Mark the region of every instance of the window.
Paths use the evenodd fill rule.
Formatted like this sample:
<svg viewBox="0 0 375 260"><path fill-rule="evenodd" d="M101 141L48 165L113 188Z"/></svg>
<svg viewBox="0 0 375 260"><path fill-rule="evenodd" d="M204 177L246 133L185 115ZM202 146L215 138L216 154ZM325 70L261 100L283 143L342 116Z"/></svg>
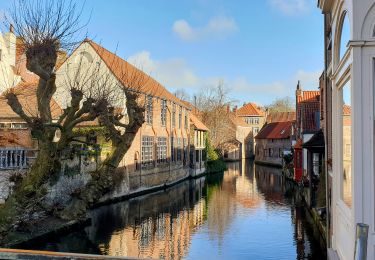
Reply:
<svg viewBox="0 0 375 260"><path fill-rule="evenodd" d="M189 111L185 110L185 115L184 124L184 128L187 129L188 127L188 112Z"/></svg>
<svg viewBox="0 0 375 260"><path fill-rule="evenodd" d="M259 127L254 127L253 129L253 133L256 134L259 132Z"/></svg>
<svg viewBox="0 0 375 260"><path fill-rule="evenodd" d="M188 155L188 140L189 139L185 138L183 140L183 153L184 159L183 157L184 165L188 164L187 163Z"/></svg>
<svg viewBox="0 0 375 260"><path fill-rule="evenodd" d="M157 148L157 162L159 163L163 163L167 161L167 138L165 137L158 137Z"/></svg>
<svg viewBox="0 0 375 260"><path fill-rule="evenodd" d="M146 103L146 121L148 124L152 124L153 116L153 103L152 96L147 96Z"/></svg>
<svg viewBox="0 0 375 260"><path fill-rule="evenodd" d="M162 126L166 126L167 116L167 101L163 99L161 102L161 124Z"/></svg>
<svg viewBox="0 0 375 260"><path fill-rule="evenodd" d="M182 106L180 106L179 109L179 119L178 123L179 125L179 129L181 129L182 119Z"/></svg>
<svg viewBox="0 0 375 260"><path fill-rule="evenodd" d="M182 148L181 139L183 138L177 138L177 161L181 161L182 159Z"/></svg>
<svg viewBox="0 0 375 260"><path fill-rule="evenodd" d="M254 118L254 124L259 124L259 118Z"/></svg>
<svg viewBox="0 0 375 260"><path fill-rule="evenodd" d="M279 157L282 158L283 156L283 149L281 148L279 148Z"/></svg>
<svg viewBox="0 0 375 260"><path fill-rule="evenodd" d="M268 150L266 149L264 149L264 157L267 157L268 155Z"/></svg>
<svg viewBox="0 0 375 260"><path fill-rule="evenodd" d="M28 128L27 123L12 123L11 126L12 129L26 129Z"/></svg>
<svg viewBox="0 0 375 260"><path fill-rule="evenodd" d="M349 19L347 13L345 13L342 18L341 23L341 27L340 29L341 31L339 36L338 55L340 61L344 56L346 52L347 48L347 45L350 39L350 28Z"/></svg>
<svg viewBox="0 0 375 260"><path fill-rule="evenodd" d="M174 137L171 137L170 146L171 144L171 161L175 161L175 152L174 141Z"/></svg>
<svg viewBox="0 0 375 260"><path fill-rule="evenodd" d="M153 137L149 136L143 136L142 139L142 155L141 153L142 159L142 167L147 167L152 166L153 160Z"/></svg>
<svg viewBox="0 0 375 260"><path fill-rule="evenodd" d="M172 109L172 126L175 127L176 125L176 104L173 104Z"/></svg>
<svg viewBox="0 0 375 260"><path fill-rule="evenodd" d="M200 162L201 161L200 154L200 150L196 150L196 162ZM226 156L224 155L225 158L228 158L228 154L226 151Z"/></svg>
<svg viewBox="0 0 375 260"><path fill-rule="evenodd" d="M269 157L273 157L273 149L271 148L269 148Z"/></svg>
<svg viewBox="0 0 375 260"><path fill-rule="evenodd" d="M342 88L341 92L342 96L342 107L339 108L342 115L342 177L342 181L341 185L342 189L341 196L343 200L347 206L351 207L352 203L352 160L351 156L352 136L352 132L351 125L352 121L351 114L351 83L349 80Z"/></svg>
<svg viewBox="0 0 375 260"><path fill-rule="evenodd" d="M11 128L11 123L0 123L0 129L4 129Z"/></svg>

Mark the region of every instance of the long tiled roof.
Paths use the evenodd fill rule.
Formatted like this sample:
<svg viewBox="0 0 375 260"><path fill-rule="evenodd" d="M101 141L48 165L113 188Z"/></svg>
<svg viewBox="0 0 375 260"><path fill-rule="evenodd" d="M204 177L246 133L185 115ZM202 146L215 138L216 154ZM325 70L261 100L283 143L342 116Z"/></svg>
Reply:
<svg viewBox="0 0 375 260"><path fill-rule="evenodd" d="M267 124L263 127L255 138L256 139L285 139L290 137L292 129L292 122L288 121L290 122L276 122Z"/></svg>
<svg viewBox="0 0 375 260"><path fill-rule="evenodd" d="M85 40L85 42L88 42L112 72L123 85L132 88L137 91L157 97L161 98L165 98L185 107L188 108L183 102L171 93L157 81L118 56L91 40ZM138 77L137 86L128 86L130 81L131 83L133 77Z"/></svg>
<svg viewBox="0 0 375 260"><path fill-rule="evenodd" d="M254 103L248 103L243 106L244 107L239 108L236 112L237 116L262 116L263 114L263 113L259 107Z"/></svg>
<svg viewBox="0 0 375 260"><path fill-rule="evenodd" d="M296 120L296 112L271 112L267 117L266 121L267 123L278 122L283 122L292 121Z"/></svg>
<svg viewBox="0 0 375 260"><path fill-rule="evenodd" d="M37 106L37 102L36 93L38 83L34 82L28 83L23 82L11 89L17 96L19 101L22 106L25 113L29 116L38 116ZM16 118L20 118L11 108L8 104L4 94L0 96L0 118L4 119L6 118L11 119ZM50 105L53 119L56 119L62 112L60 106L56 103L54 99L52 98Z"/></svg>

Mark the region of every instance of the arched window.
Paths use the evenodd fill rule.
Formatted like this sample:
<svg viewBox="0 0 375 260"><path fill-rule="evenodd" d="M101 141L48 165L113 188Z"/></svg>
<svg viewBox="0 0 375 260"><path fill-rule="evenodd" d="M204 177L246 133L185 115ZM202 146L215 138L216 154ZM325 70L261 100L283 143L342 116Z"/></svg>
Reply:
<svg viewBox="0 0 375 260"><path fill-rule="evenodd" d="M347 45L350 39L350 25L348 16L346 12L344 12L344 13L342 16L340 25L338 29L339 31L337 46L338 46L337 55L337 57L339 58L339 62L343 58L345 54L347 49Z"/></svg>

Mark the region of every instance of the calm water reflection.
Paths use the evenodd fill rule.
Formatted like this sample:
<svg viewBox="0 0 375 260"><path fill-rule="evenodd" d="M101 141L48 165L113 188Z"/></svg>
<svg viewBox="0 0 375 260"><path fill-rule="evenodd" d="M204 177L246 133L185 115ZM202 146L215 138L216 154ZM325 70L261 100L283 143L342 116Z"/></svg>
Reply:
<svg viewBox="0 0 375 260"><path fill-rule="evenodd" d="M324 251L310 235L308 226L304 224L302 210L294 205L292 197L288 199L286 186L279 170L262 166L253 166L252 162L244 161L240 163L229 163L227 172L191 181L187 181L166 191L99 208L92 212L92 226L66 236L38 245L30 245L30 248L62 251L106 254L116 256L124 256L173 259L179 258L194 259L325 259Z"/></svg>

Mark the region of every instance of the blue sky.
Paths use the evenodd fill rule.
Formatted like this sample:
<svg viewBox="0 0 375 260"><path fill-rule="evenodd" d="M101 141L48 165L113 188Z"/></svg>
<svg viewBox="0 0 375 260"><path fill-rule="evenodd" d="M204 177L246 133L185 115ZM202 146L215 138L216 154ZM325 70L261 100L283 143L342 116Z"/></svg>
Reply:
<svg viewBox="0 0 375 260"><path fill-rule="evenodd" d="M105 0L87 0L83 19L87 19L91 11L91 18L87 28L89 36L111 51L117 50L118 55L141 67L171 91L182 88L192 95L203 88L217 85L219 80L223 80L233 99L243 102L271 103L276 97L293 96L297 80L300 79L304 89L317 89L319 76L323 68L323 18L314 0L238 0L234 1L214 0L182 0L178 1L166 0ZM0 8L5 10L11 1L1 1Z"/></svg>

